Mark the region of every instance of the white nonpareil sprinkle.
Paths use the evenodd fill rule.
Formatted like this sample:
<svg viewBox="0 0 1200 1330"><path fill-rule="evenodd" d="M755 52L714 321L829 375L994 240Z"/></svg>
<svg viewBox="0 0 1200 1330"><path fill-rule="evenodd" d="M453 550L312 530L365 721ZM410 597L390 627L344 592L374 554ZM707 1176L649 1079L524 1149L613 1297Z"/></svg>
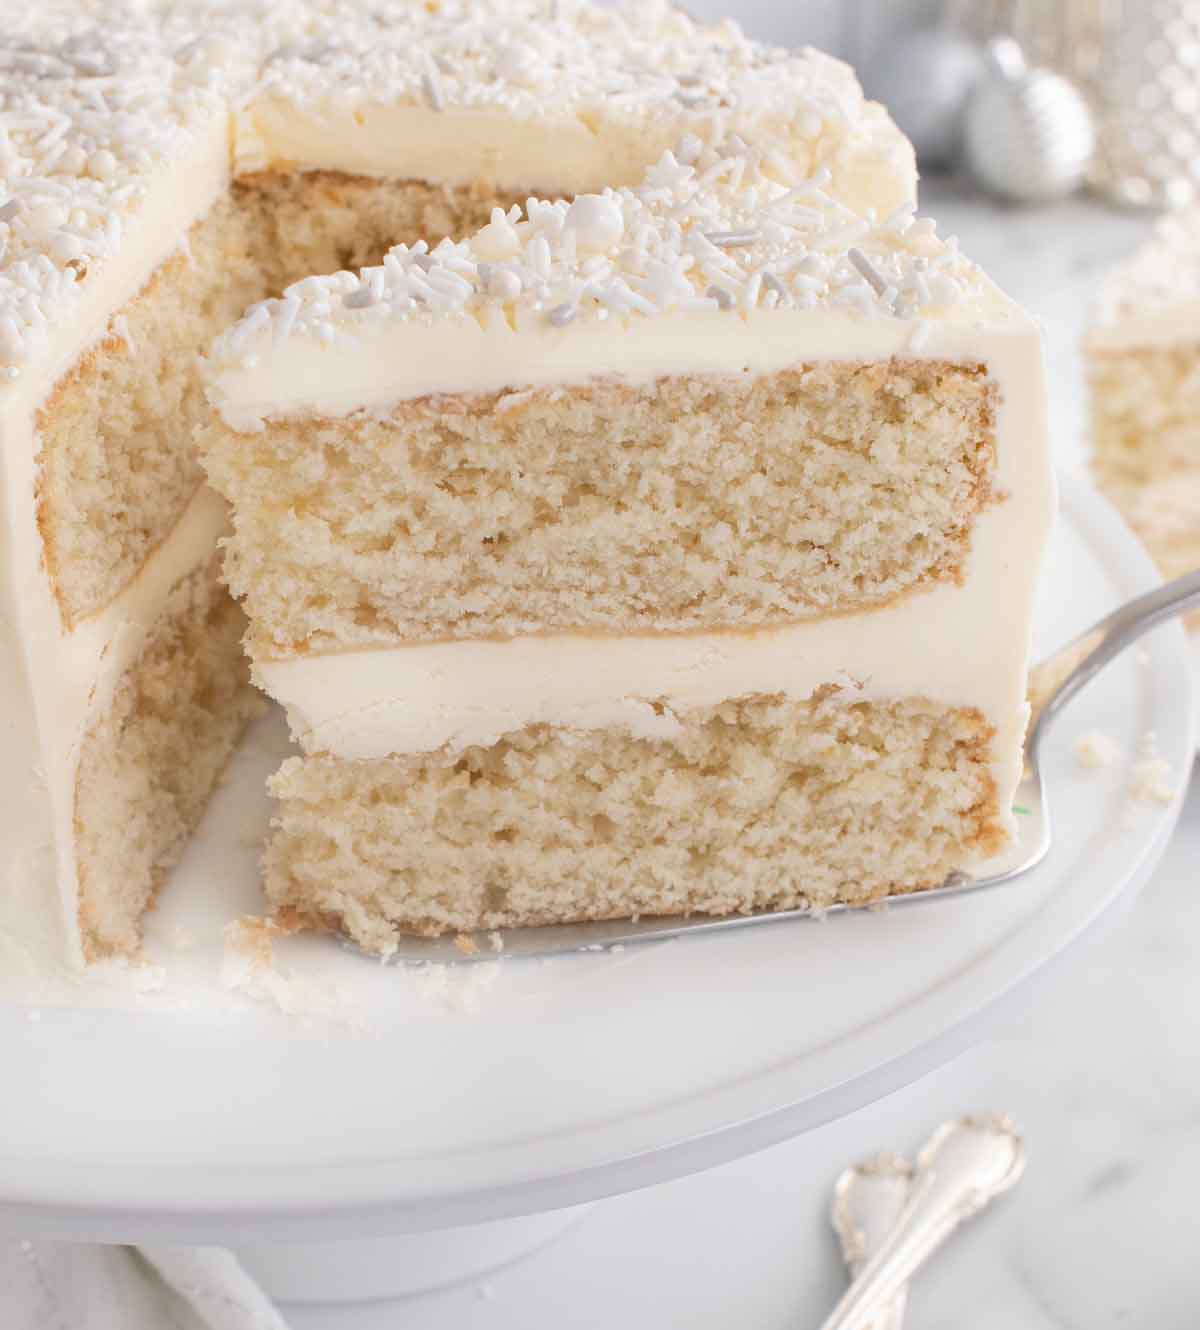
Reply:
<svg viewBox="0 0 1200 1330"><path fill-rule="evenodd" d="M581 254L599 254L611 250L621 241L624 230L624 218L620 206L613 198L601 195L581 195L569 205L564 218L564 227L575 233L577 251Z"/></svg>

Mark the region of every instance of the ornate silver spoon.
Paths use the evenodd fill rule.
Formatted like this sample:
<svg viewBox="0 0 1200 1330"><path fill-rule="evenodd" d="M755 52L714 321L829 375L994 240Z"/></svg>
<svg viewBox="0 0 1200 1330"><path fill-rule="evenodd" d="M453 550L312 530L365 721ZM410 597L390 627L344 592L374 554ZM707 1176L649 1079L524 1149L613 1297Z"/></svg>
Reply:
<svg viewBox="0 0 1200 1330"><path fill-rule="evenodd" d="M843 1257L852 1278L856 1277L883 1244L903 1212L913 1184L914 1170L912 1164L898 1154L884 1152L847 1168L835 1183L831 1211L831 1223L839 1239ZM901 1330L907 1295L903 1286L871 1321L871 1330Z"/></svg>
<svg viewBox="0 0 1200 1330"><path fill-rule="evenodd" d="M1025 1169L1024 1144L1010 1120L996 1114L949 1121L937 1130L920 1152L903 1207L891 1226L859 1268L854 1281L820 1330L898 1330L904 1286L919 1266L959 1224L1016 1184ZM844 1190L852 1197L856 1189L853 1169ZM885 1312L893 1318L889 1321L877 1319Z"/></svg>
<svg viewBox="0 0 1200 1330"><path fill-rule="evenodd" d="M1051 841L1050 813L1041 772L1041 758L1047 732L1063 709L1087 683L1129 645L1163 622L1200 607L1200 571L1195 571L1123 604L1081 636L1032 669L1029 689L1034 715L1025 744L1025 772L1013 802L1024 811L1019 820L1019 841L1001 869L983 877L955 871L941 887L888 896L887 905L937 899L1011 882L1037 866L1047 854ZM808 916L813 911L802 908L722 917L668 916L507 929L502 932L503 954L510 957L540 957L697 933L710 933ZM458 962L497 959L490 932L435 938L402 937L390 961ZM836 905L823 913L839 912L854 906Z"/></svg>

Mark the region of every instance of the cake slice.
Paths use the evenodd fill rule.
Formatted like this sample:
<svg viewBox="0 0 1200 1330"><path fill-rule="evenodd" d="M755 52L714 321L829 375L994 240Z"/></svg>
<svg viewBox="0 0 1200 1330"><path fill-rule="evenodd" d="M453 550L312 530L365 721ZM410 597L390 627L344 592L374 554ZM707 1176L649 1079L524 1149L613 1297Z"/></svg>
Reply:
<svg viewBox="0 0 1200 1330"><path fill-rule="evenodd" d="M216 545L226 519L224 503L205 487L192 436L207 415L197 356L252 303L308 276L378 263L392 244L470 234L532 192L558 197L632 183L683 133L705 142L731 134L755 145L783 177L827 169L832 193L851 211L894 209L916 189L912 150L879 107L865 101L850 69L814 51L790 52L748 41L734 23L700 25L665 4L612 8L546 0L377 0L240 0L169 5L130 0L45 0L6 12L0 139L0 947L3 972L137 954L143 917L179 856L255 702L240 644L246 621L217 578Z"/></svg>
<svg viewBox="0 0 1200 1330"><path fill-rule="evenodd" d="M1200 565L1200 211L1189 210L1163 217L1149 242L1106 277L1086 339L1089 382L1093 471L1100 488L1117 504L1167 576L1176 576Z"/></svg>
<svg viewBox="0 0 1200 1330"><path fill-rule="evenodd" d="M304 282L256 308L214 346L206 371L216 418L200 439L209 479L233 506L226 575L249 617L254 679L285 706L300 750L272 780L279 811L266 855L266 893L282 919L343 930L365 947L387 953L398 936L653 913L713 913L864 902L933 885L1005 846L1026 715L1024 694L1033 588L1052 508L1039 334L1032 322L908 206L879 222L856 215L829 193L827 173L781 181L762 154L740 141L714 146L686 139L635 187L497 211L470 240L394 247L379 266Z"/></svg>

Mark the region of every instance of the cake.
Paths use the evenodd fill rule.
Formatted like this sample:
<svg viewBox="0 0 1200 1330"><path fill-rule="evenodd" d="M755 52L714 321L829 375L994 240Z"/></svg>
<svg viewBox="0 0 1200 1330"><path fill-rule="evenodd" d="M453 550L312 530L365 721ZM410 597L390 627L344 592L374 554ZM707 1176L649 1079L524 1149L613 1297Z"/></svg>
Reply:
<svg viewBox="0 0 1200 1330"><path fill-rule="evenodd" d="M342 931L365 949L388 954L401 937L640 915L711 914L863 904L936 885L1000 852L1012 835L1011 798L1020 774L1032 595L1052 508L1040 340L1035 324L909 205L859 216L837 198L827 170L797 177L742 137L704 142L689 136L658 158L638 185L497 208L471 237L393 246L380 264L302 281L255 307L215 343L204 371L216 418L198 436L208 479L232 504L225 574L248 619L253 679L285 708L299 749L270 782L278 809L265 857L265 890L280 923Z"/></svg>
<svg viewBox="0 0 1200 1330"><path fill-rule="evenodd" d="M226 521L225 503L205 485L193 437L209 418L198 355L252 303L256 308L233 338L252 338L264 318L276 333L287 316L256 303L304 279L378 265L396 242L433 247L446 236L469 236L531 195L557 199L635 184L678 141L743 143L781 180L806 181L819 171L847 216L890 213L914 195L912 150L842 64L811 51L789 52L748 42L733 23L705 27L658 3L616 12L585 4L474 0L165 4L48 1L7 12L0 112L0 593L0 967L82 962L137 953L142 920L197 822L256 700L239 642L247 622L220 582L217 543ZM459 280L439 261L433 281ZM512 612L532 623L540 609Z"/></svg>
<svg viewBox="0 0 1200 1330"><path fill-rule="evenodd" d="M1168 577L1200 566L1200 212L1187 210L1161 218L1150 241L1106 277L1085 342L1089 381L1093 473L1099 486L1118 506Z"/></svg>

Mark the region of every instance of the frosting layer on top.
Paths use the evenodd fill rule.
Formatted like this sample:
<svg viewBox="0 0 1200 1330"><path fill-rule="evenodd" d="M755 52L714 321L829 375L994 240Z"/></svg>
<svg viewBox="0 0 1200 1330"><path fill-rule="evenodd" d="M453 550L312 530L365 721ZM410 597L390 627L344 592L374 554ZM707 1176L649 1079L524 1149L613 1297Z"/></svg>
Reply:
<svg viewBox="0 0 1200 1330"><path fill-rule="evenodd" d="M259 303L213 345L208 370L210 396L229 426L247 432L271 415L305 413L338 415L436 393L518 389L607 375L646 379L668 373L770 371L828 352L844 359L920 352L932 329L940 329L938 354L969 358L978 328L1027 329L1030 320L907 203L881 221L857 214L838 199L824 167L805 180L782 180L765 154L738 137L714 146L687 135L649 169L640 185L553 202L532 198L521 208L495 209L490 222L469 240L395 246L378 267L303 279L275 299Z"/></svg>
<svg viewBox="0 0 1200 1330"><path fill-rule="evenodd" d="M1156 226L1153 236L1127 259L1110 271L1101 287L1088 336L1088 346L1095 350L1112 350L1200 342L1200 208L1192 208L1165 215Z"/></svg>
<svg viewBox="0 0 1200 1330"><path fill-rule="evenodd" d="M912 151L879 106L866 102L849 68L814 51L791 52L750 42L732 22L703 27L661 2L616 11L566 0L381 0L367 8L354 0L253 0L232 6L215 0L177 6L50 0L6 24L0 138L0 388L38 361L98 270L122 258L125 234L155 186L206 136L225 135L234 169L315 167L461 183L479 179L501 188L538 188L569 194L639 180L647 164L686 133L702 143L736 138L753 147L781 180L799 180L824 167L832 192L854 210L891 210L916 192Z"/></svg>

